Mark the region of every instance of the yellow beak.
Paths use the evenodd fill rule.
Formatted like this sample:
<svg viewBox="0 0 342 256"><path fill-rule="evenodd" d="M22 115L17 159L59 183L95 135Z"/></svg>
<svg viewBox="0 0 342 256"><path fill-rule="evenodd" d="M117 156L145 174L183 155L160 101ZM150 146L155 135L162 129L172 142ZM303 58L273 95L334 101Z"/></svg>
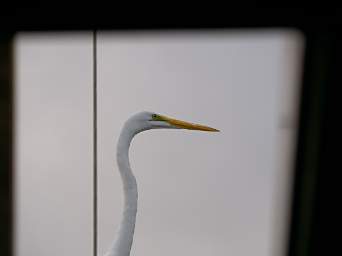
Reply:
<svg viewBox="0 0 342 256"><path fill-rule="evenodd" d="M198 124L191 123L184 121L179 120L171 118L165 116L159 115L160 119L169 123L170 124L182 129L196 130L214 132L219 132L219 130L206 126Z"/></svg>

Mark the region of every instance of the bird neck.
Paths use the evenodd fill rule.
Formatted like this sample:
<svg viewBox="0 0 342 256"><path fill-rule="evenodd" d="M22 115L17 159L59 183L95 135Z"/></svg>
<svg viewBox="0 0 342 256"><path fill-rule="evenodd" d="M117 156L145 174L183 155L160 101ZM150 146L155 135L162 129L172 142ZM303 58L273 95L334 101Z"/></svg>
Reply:
<svg viewBox="0 0 342 256"><path fill-rule="evenodd" d="M126 130L125 126L120 135L119 140L117 146L117 162L119 169L123 185L124 199L124 204L121 222L112 249L108 255L111 256L129 256L131 248L133 242L133 238L135 227L137 208L137 202L138 198L137 185L135 177L130 167L129 158L129 150L130 144L133 138L136 133L127 129Z"/></svg>

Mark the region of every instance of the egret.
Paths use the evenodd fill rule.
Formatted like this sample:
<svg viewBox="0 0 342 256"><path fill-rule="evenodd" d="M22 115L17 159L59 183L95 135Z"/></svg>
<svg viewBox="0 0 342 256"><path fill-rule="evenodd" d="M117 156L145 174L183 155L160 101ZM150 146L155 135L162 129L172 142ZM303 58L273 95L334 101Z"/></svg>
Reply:
<svg viewBox="0 0 342 256"><path fill-rule="evenodd" d="M117 235L112 245L105 256L129 256L133 240L136 219L138 195L137 184L136 179L131 169L129 159L129 150L130 144L134 136L139 133L147 130L164 128L171 129L183 129L204 131L213 132L218 132L219 130L206 126L198 124L195 124L179 120L155 113L145 111L136 114L131 117L125 122L118 140L116 156L121 178L123 184L124 204L121 221L118 230Z"/></svg>

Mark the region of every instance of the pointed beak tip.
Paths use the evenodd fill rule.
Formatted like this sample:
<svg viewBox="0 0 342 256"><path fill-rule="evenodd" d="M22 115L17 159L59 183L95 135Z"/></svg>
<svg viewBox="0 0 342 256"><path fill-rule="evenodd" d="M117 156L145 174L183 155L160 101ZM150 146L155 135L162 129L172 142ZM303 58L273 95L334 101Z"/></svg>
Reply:
<svg viewBox="0 0 342 256"><path fill-rule="evenodd" d="M204 126L201 127L197 130L209 132L220 132L220 130L210 127L206 126L202 127Z"/></svg>

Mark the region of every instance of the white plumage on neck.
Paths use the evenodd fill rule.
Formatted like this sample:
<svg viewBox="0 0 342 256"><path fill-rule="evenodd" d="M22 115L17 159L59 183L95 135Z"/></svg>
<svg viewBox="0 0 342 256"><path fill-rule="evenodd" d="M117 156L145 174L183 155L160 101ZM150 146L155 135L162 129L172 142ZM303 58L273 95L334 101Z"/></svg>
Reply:
<svg viewBox="0 0 342 256"><path fill-rule="evenodd" d="M129 119L124 126L122 130L118 141L117 148L117 162L119 169L123 185L124 199L123 213L116 239L115 239L111 249L107 252L106 256L129 256L133 240L136 219L137 207L138 194L137 187L137 183L134 175L130 167L129 158L129 150L130 144L133 138L137 131L128 126L129 122Z"/></svg>

